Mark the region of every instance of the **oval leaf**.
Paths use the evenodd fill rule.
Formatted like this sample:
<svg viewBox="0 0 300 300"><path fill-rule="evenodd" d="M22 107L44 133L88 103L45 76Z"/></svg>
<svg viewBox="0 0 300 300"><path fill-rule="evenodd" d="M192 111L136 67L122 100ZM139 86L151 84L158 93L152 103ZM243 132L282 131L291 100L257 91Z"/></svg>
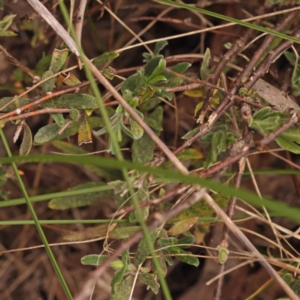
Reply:
<svg viewBox="0 0 300 300"><path fill-rule="evenodd" d="M32 147L32 135L31 131L29 127L26 123L24 123L23 128L23 137L19 152L20 155L24 155L24 156L28 155Z"/></svg>

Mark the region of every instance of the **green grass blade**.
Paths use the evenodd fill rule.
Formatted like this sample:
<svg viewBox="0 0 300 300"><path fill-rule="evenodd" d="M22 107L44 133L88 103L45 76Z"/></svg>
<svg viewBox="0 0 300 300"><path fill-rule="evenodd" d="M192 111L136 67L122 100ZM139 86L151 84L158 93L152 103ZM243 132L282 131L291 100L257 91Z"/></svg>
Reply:
<svg viewBox="0 0 300 300"><path fill-rule="evenodd" d="M32 155L34 156L0 158L0 164L16 163L37 162L53 162L82 164L91 163L96 164L94 165L115 169L120 169L125 166L128 169L132 169L166 178L170 181L175 181L190 184L196 184L213 190L224 196L229 197L234 196L256 206L264 205L268 209L273 212L294 221L299 224L300 209L289 206L286 204L270 198L261 198L253 193L243 189L239 189L229 186L225 186L220 183L215 181L194 176L189 176L160 168L153 168L135 163L124 161L122 162L123 166L116 160L113 159L90 156L86 157L71 156L47 155Z"/></svg>

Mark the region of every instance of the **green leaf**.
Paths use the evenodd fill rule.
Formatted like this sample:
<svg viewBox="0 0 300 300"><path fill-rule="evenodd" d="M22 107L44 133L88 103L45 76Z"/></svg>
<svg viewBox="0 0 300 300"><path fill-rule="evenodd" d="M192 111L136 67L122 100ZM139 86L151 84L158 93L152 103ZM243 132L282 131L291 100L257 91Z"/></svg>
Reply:
<svg viewBox="0 0 300 300"><path fill-rule="evenodd" d="M218 259L220 264L225 264L228 259L229 251L227 248L223 247L219 247L217 248L218 252Z"/></svg>
<svg viewBox="0 0 300 300"><path fill-rule="evenodd" d="M19 154L22 155L28 155L32 147L32 135L31 131L29 127L26 123L24 123L23 128L23 137L22 142L20 146Z"/></svg>
<svg viewBox="0 0 300 300"><path fill-rule="evenodd" d="M267 109L262 109L263 111L261 112L259 111L253 115L253 117L249 119L248 123L250 127L255 129L260 133L263 135L266 135L277 129L286 122L288 121L288 117L284 113L276 111L267 113Z"/></svg>
<svg viewBox="0 0 300 300"><path fill-rule="evenodd" d="M290 128L287 130L278 137L276 138L276 142L283 148L296 154L300 154L300 128Z"/></svg>
<svg viewBox="0 0 300 300"><path fill-rule="evenodd" d="M170 69L177 73L182 74L191 66L191 64L186 62L182 62L177 64L176 65L171 67Z"/></svg>
<svg viewBox="0 0 300 300"><path fill-rule="evenodd" d="M49 69L52 57L52 55L51 54L47 55L43 52L42 57L38 62L36 66L36 67L35 71L38 76L42 76L43 73Z"/></svg>
<svg viewBox="0 0 300 300"><path fill-rule="evenodd" d="M159 41L155 44L155 48L153 52L155 56L156 55L159 55L160 51L167 45L168 45L168 42L166 41Z"/></svg>
<svg viewBox="0 0 300 300"><path fill-rule="evenodd" d="M50 115L54 120L56 124L60 127L61 127L65 124L65 120L62 113L51 113ZM39 105L43 108L56 108L56 105L50 100L47 101L42 103Z"/></svg>
<svg viewBox="0 0 300 300"><path fill-rule="evenodd" d="M139 108L141 112L147 112L151 110L159 104L162 100L160 98L156 97L152 98L151 97L151 101L147 101L141 104L140 104Z"/></svg>
<svg viewBox="0 0 300 300"><path fill-rule="evenodd" d="M151 127L155 130L160 131L164 130L163 129L162 125L163 119L163 108L160 106L158 106L153 112L148 115L150 116L145 117L145 122Z"/></svg>
<svg viewBox="0 0 300 300"><path fill-rule="evenodd" d="M50 124L43 127L38 130L34 137L34 142L38 144L42 144L47 142L55 138L58 134L58 132L60 128L55 122L54 124Z"/></svg>
<svg viewBox="0 0 300 300"><path fill-rule="evenodd" d="M100 182L90 182L82 184L73 187L68 189L67 191L72 191L81 189L86 188L101 186L103 186L103 191L72 196L57 198L53 199L48 203L48 207L52 209L61 210L65 210L70 208L86 206L91 204L98 200L105 200L113 198L113 193L108 185Z"/></svg>
<svg viewBox="0 0 300 300"><path fill-rule="evenodd" d="M91 254L92 255L87 255L81 258L81 264L85 265L89 265L98 266L102 264L108 257L109 256L105 255Z"/></svg>
<svg viewBox="0 0 300 300"><path fill-rule="evenodd" d="M166 260L163 256L163 252L161 251L160 250L158 254L159 256L158 258L159 262L159 266L160 270L165 278L166 275L168 270L167 268L166 261ZM171 264L173 263L172 259L169 257L167 257L171 259Z"/></svg>
<svg viewBox="0 0 300 300"><path fill-rule="evenodd" d="M133 141L132 148L132 160L133 162L137 162L143 164L145 164L153 159L154 155L154 152L155 144L150 137L146 134L144 134L140 139L136 140Z"/></svg>
<svg viewBox="0 0 300 300"><path fill-rule="evenodd" d="M64 130L62 134L59 135L58 132L61 128L56 124L50 124L43 127L39 129L34 138L34 142L37 144L42 144L46 142L48 142L55 139L63 139L69 136L71 136L77 133L78 133L80 122L78 121L74 121ZM91 128L100 127L104 125L103 120L102 118L98 117L88 117L88 121L89 125Z"/></svg>
<svg viewBox="0 0 300 300"><path fill-rule="evenodd" d="M81 81L73 74L69 72L65 78L63 79L63 83L67 85L68 86L75 86L81 83Z"/></svg>
<svg viewBox="0 0 300 300"><path fill-rule="evenodd" d="M136 121L131 118L129 120L130 124L131 132L133 136L133 139L136 140L140 139L143 135L144 131Z"/></svg>
<svg viewBox="0 0 300 300"><path fill-rule="evenodd" d="M6 15L0 22L0 36L6 36L5 33L10 26L11 26L13 19L18 15ZM15 33L14 35L16 35Z"/></svg>
<svg viewBox="0 0 300 300"><path fill-rule="evenodd" d="M197 127L188 132L183 136L182 135L182 139L186 139L185 140L190 138L194 136L199 130L199 128Z"/></svg>
<svg viewBox="0 0 300 300"><path fill-rule="evenodd" d="M200 76L202 80L204 80L210 75L211 71L209 68L209 64L211 57L210 50L211 49L207 48L204 55L200 70Z"/></svg>
<svg viewBox="0 0 300 300"><path fill-rule="evenodd" d="M124 267L116 272L111 282L111 293L113 297L110 299L120 299L118 298L122 295L120 294L121 292L124 297L124 293L129 295L129 293L131 289L129 291L127 290L129 287L127 285L123 287L122 285L119 286L117 294L116 291L116 285L118 285L122 280L127 270L127 266L125 267L124 265ZM119 288L121 289L119 292ZM129 278L131 277L126 277ZM125 278L125 280L124 283L126 280ZM124 299L123 297L122 299Z"/></svg>
<svg viewBox="0 0 300 300"><path fill-rule="evenodd" d="M103 70L102 73L107 79L112 80L114 79L115 75L114 71L112 70L114 69L108 68L107 68Z"/></svg>
<svg viewBox="0 0 300 300"><path fill-rule="evenodd" d="M147 290L151 289L155 295L156 294L157 294L159 290L160 285L158 284L157 279L157 275L155 274L139 274L138 278L147 286Z"/></svg>
<svg viewBox="0 0 300 300"><path fill-rule="evenodd" d="M128 299L130 295L132 288L134 279L133 276L128 276L120 283L116 292L111 298L110 300L121 300Z"/></svg>
<svg viewBox="0 0 300 300"><path fill-rule="evenodd" d="M26 98L16 98L14 101L3 109L2 108L1 112L7 112L12 111L25 105L31 102L31 100ZM2 107L8 103L16 97L4 97L0 99L0 107Z"/></svg>
<svg viewBox="0 0 300 300"><path fill-rule="evenodd" d="M194 217L192 218L186 219L178 222L168 230L168 234L174 236L174 235L178 235L182 233L186 233L189 229L197 223L198 219L198 217Z"/></svg>
<svg viewBox="0 0 300 300"><path fill-rule="evenodd" d="M109 224L102 224L95 226L91 227L87 227L82 230L78 231L64 231L62 232L63 236L63 240L73 242L78 241L82 241L90 239L94 239L96 238L103 239L105 238L109 228Z"/></svg>
<svg viewBox="0 0 300 300"><path fill-rule="evenodd" d="M80 116L80 114L79 110L78 110L74 108L72 108L70 112L70 118L75 121L78 121Z"/></svg>
<svg viewBox="0 0 300 300"><path fill-rule="evenodd" d="M92 164L87 164L83 166L95 174L99 176L107 179L110 180L117 178L120 176L119 171L114 171L110 169L105 168L101 168ZM67 142L61 141L52 141L53 145L64 153L71 154L88 154L88 152L83 149L82 148ZM90 125L91 127L91 122Z"/></svg>
<svg viewBox="0 0 300 300"><path fill-rule="evenodd" d="M294 292L298 295L299 294L300 286L300 281L298 276L298 280L295 280L295 281L291 287Z"/></svg>
<svg viewBox="0 0 300 300"><path fill-rule="evenodd" d="M167 81L166 77L162 75L158 75L160 76L157 76L153 78L147 82L149 85L153 85L159 82L163 81Z"/></svg>
<svg viewBox="0 0 300 300"><path fill-rule="evenodd" d="M114 297L115 293L116 285L118 285L122 280L128 269L128 265L130 264L129 250L127 248L122 254L122 261L124 265L123 268L119 269L115 274L115 275L112 280L111 285L112 290L111 293ZM120 289L122 285L121 284L118 288L118 292L119 294L119 287ZM116 294L117 298L119 296L117 296L118 294ZM126 282L126 279L125 280Z"/></svg>
<svg viewBox="0 0 300 300"><path fill-rule="evenodd" d="M83 144L92 143L92 139L91 130L88 122L87 119L86 115L83 115L81 119L78 131L78 144L79 146Z"/></svg>
<svg viewBox="0 0 300 300"><path fill-rule="evenodd" d="M205 201L201 200L195 204L175 217L171 219L168 223L174 223L182 220L192 218L197 216L198 218L205 217L211 216L214 212L210 206L205 202ZM214 195L211 195L217 204L222 208L226 208L228 204L229 198L216 194L212 194Z"/></svg>
<svg viewBox="0 0 300 300"><path fill-rule="evenodd" d="M114 51L112 52L106 52L97 57L93 60L93 64L97 67L99 67L103 65L108 62L112 61L113 60L120 55L119 54L119 53Z"/></svg>
<svg viewBox="0 0 300 300"><path fill-rule="evenodd" d="M163 58L159 57L155 57L149 61L145 67L145 71L144 75L147 79L147 82L149 82L153 79L158 76L163 72L166 65L166 61Z"/></svg>
<svg viewBox="0 0 300 300"><path fill-rule="evenodd" d="M140 226L127 226L125 227L117 227L110 231L109 233L109 237L113 239L127 239L133 235L134 234L141 229Z"/></svg>
<svg viewBox="0 0 300 300"><path fill-rule="evenodd" d="M190 247L190 245L192 245L194 243L195 239L193 235L189 235L191 236L187 236L181 239L178 239L178 245L182 245L180 244L184 245L184 244L189 246L180 246L181 248Z"/></svg>
<svg viewBox="0 0 300 300"><path fill-rule="evenodd" d="M196 257L192 256L192 254L190 251L186 251L178 247L170 247L168 249L171 254L179 254L181 255L175 256L181 261L193 266L198 267L199 265L199 259ZM186 256L185 256L181 254L186 254Z"/></svg>
<svg viewBox="0 0 300 300"><path fill-rule="evenodd" d="M44 94L50 93L53 89L55 85L55 78L52 78L41 84L41 88L42 88ZM43 80L53 75L54 74L53 71L49 70L42 75L42 80Z"/></svg>
<svg viewBox="0 0 300 300"><path fill-rule="evenodd" d="M66 94L61 96L53 98L53 101L56 107L61 108L67 108L86 109L92 109L96 107L97 106L97 102L95 97L88 94Z"/></svg>
<svg viewBox="0 0 300 300"><path fill-rule="evenodd" d="M211 149L206 160L204 164L204 168L207 169L209 168L211 164L217 161L217 158L220 153L226 150L226 134L222 131L217 131L217 132L213 134L212 138Z"/></svg>
<svg viewBox="0 0 300 300"><path fill-rule="evenodd" d="M139 242L136 253L134 263L137 266L141 264L145 261L147 257L150 253L150 249L149 249L147 241L144 235L142 239L140 242ZM159 230L158 228L157 228L150 232L151 243L154 244L158 236Z"/></svg>
<svg viewBox="0 0 300 300"><path fill-rule="evenodd" d="M132 75L127 78L123 83L121 90L122 94L125 94L125 91L128 90L134 93L137 87L137 83L139 78L140 78L140 76L137 72L137 74Z"/></svg>
<svg viewBox="0 0 300 300"><path fill-rule="evenodd" d="M59 49L54 49L53 54L52 52L52 57L49 70L55 73L59 72L64 65L68 56L69 50L66 48L61 50Z"/></svg>
<svg viewBox="0 0 300 300"><path fill-rule="evenodd" d="M158 53L169 43L166 41L160 41L156 43L155 48L153 54L151 53L143 53L143 55L145 58L144 62L145 61L147 62L149 61L155 57L164 57Z"/></svg>
<svg viewBox="0 0 300 300"><path fill-rule="evenodd" d="M141 94L140 103L142 104L147 101L151 98L152 98L155 93L155 92L152 88L151 86L148 86L143 92L142 96Z"/></svg>
<svg viewBox="0 0 300 300"><path fill-rule="evenodd" d="M183 150L175 156L181 161L194 160L198 160L203 158L203 153L199 151L196 149L190 148L188 148Z"/></svg>

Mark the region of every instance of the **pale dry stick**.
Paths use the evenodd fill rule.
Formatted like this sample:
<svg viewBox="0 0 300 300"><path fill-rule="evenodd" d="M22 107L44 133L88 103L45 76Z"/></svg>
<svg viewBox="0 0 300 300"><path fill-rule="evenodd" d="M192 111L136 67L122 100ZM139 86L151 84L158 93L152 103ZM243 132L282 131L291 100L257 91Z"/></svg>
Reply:
<svg viewBox="0 0 300 300"><path fill-rule="evenodd" d="M135 273L134 279L131 290L130 294L128 298L128 300L132 300L133 292L134 292L134 288L136 284L139 273L142 266L142 265L141 263L138 267L137 271L136 269L136 275Z"/></svg>
<svg viewBox="0 0 300 300"><path fill-rule="evenodd" d="M184 174L188 174L189 173L185 166L181 162L160 139L153 131L140 117L135 111L118 92L112 85L92 63L84 54L82 59L85 60L87 64L87 66L98 80L115 98L119 103L131 116L141 127L149 136L168 158L178 170ZM48 23L67 44L72 46L72 49L69 45L71 51L75 53L78 57L79 53L76 44L74 41L64 29L44 6L37 0L27 0L32 6ZM57 22L59 25L59 31L55 26Z"/></svg>
<svg viewBox="0 0 300 300"><path fill-rule="evenodd" d="M255 188L255 190L259 197L262 198L262 196L260 190L258 186L258 184L254 175L253 172L249 159L247 158L246 160L247 166L249 170L251 178L252 181ZM274 235L276 238L278 244L281 245L280 239L279 239L277 230L276 229L273 225L273 223L269 214L266 208L262 205L263 210L266 216ZM280 248L280 252L282 258L282 251Z"/></svg>
<svg viewBox="0 0 300 300"><path fill-rule="evenodd" d="M104 7L107 12L115 19L128 31L140 42L142 46L143 44L149 53L152 53L152 51L146 44L144 45L144 41L141 39L139 35L138 35L127 25L112 11L105 5ZM102 1L96 0L100 3L102 3Z"/></svg>
<svg viewBox="0 0 300 300"><path fill-rule="evenodd" d="M117 50L115 51L120 52L131 49L136 47L143 46L146 44L150 44L161 41L165 41L179 38L192 35L210 31L218 29L233 26L237 24L235 23L227 23L225 24L219 25L208 28L193 31L185 33L167 37L156 39L144 42L143 44L136 44L129 46L124 47ZM278 15L289 12L293 11L300 10L300 5L299 7L295 7L290 9L280 11L259 16L243 19L240 21L248 22L260 19L263 19L272 16Z"/></svg>
<svg viewBox="0 0 300 300"><path fill-rule="evenodd" d="M211 196L206 193L203 198L206 202L215 212L219 218L221 218L224 223L232 232L248 249L251 252L258 258L259 262L266 270L269 274L283 289L289 297L293 300L299 300L298 296L294 292L287 284L271 266L244 234L232 221L226 214L211 197Z"/></svg>
<svg viewBox="0 0 300 300"><path fill-rule="evenodd" d="M289 230L286 228L282 226L275 223L273 223L277 230L283 232L287 234L285 236L281 235L281 237L286 238L290 238L292 237L296 239L300 240L300 227L294 232ZM237 206L236 209L256 219L267 224L268 225L270 225L268 221L257 213L254 213L239 206Z"/></svg>
<svg viewBox="0 0 300 300"><path fill-rule="evenodd" d="M266 237L252 230L247 229L242 227L240 230L246 232L259 238L265 241L274 246L282 251L288 256L290 257L289 259L290 261L290 258L294 259L294 261L298 261L299 263L299 258L295 257L291 252L286 249L280 244L275 243L273 240ZM277 257L276 259L278 259ZM283 259L282 257L281 259Z"/></svg>
<svg viewBox="0 0 300 300"><path fill-rule="evenodd" d="M77 39L79 44L81 44L82 30L83 26L85 9L87 4L87 0L80 0L80 3L78 7L78 12L76 17L75 28ZM70 24L72 21L72 17L70 13Z"/></svg>
<svg viewBox="0 0 300 300"><path fill-rule="evenodd" d="M278 233L278 237L283 239L287 244L298 256L299 257L300 256L298 252L287 240L289 238L294 238L300 240L300 236L299 234L300 228L294 232L291 231L284 227L272 222L272 226L278 231L286 233L286 235L281 235L283 234ZM259 214L255 214L245 209L238 206L237 205L237 209L240 211L252 216L252 218L255 218L266 224L270 226L270 222L267 220L262 216L258 217ZM293 258L297 260L295 256L285 249L283 248L281 244L280 245L279 243L280 247L276 246L277 247L282 251L289 255ZM273 240L269 243L273 244Z"/></svg>

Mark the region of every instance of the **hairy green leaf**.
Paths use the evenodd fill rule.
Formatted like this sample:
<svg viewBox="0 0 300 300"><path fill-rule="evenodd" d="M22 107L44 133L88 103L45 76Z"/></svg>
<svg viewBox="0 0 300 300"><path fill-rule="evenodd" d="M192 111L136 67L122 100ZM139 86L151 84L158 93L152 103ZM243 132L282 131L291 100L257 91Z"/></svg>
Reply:
<svg viewBox="0 0 300 300"><path fill-rule="evenodd" d="M154 153L155 144L151 138L146 134L144 134L140 139L136 140L133 141L132 148L132 160L133 162L137 162L143 164L145 164L153 159Z"/></svg>
<svg viewBox="0 0 300 300"><path fill-rule="evenodd" d="M28 155L32 147L32 135L31 131L29 127L26 123L24 123L23 128L23 137L22 142L20 146L19 154L22 155Z"/></svg>
<svg viewBox="0 0 300 300"><path fill-rule="evenodd" d="M69 50L66 48L61 50L59 49L54 49L53 54L52 52L52 57L49 70L55 73L59 72L64 65L68 56Z"/></svg>
<svg viewBox="0 0 300 300"><path fill-rule="evenodd" d="M140 230L140 227L138 226L126 226L122 227L117 227L110 231L109 233L109 237L113 239L127 239L130 237L139 230Z"/></svg>
<svg viewBox="0 0 300 300"><path fill-rule="evenodd" d="M69 209L70 208L86 206L91 204L98 200L104 200L113 198L113 193L110 186L106 184L99 182L87 182L89 183L84 183L68 189L68 191L72 191L90 187L103 186L103 191L98 192L72 196L53 199L48 203L48 207L52 209L61 210Z"/></svg>
<svg viewBox="0 0 300 300"><path fill-rule="evenodd" d="M67 94L54 98L54 103L56 107L61 108L67 108L86 109L92 109L96 107L97 103L96 98L88 94Z"/></svg>
<svg viewBox="0 0 300 300"><path fill-rule="evenodd" d="M204 80L208 77L211 72L211 70L209 68L209 64L211 57L210 50L211 49L207 48L204 55L203 61L201 65L200 72L200 76L202 80Z"/></svg>
<svg viewBox="0 0 300 300"><path fill-rule="evenodd" d="M112 61L114 59L119 56L119 53L114 51L112 52L106 52L97 57L93 60L93 64L97 67L99 67L103 65L108 62Z"/></svg>
<svg viewBox="0 0 300 300"><path fill-rule="evenodd" d="M55 85L55 78L52 78L41 84L41 87L44 94L51 93ZM53 71L49 70L42 75L42 80L46 79L46 78L50 77L54 74Z"/></svg>
<svg viewBox="0 0 300 300"><path fill-rule="evenodd" d="M150 252L146 238L145 239L145 235L140 242L139 242L135 257L135 261L134 262L136 266L137 266L143 263L146 259ZM158 236L159 230L158 228L150 232L150 236L152 244L154 244Z"/></svg>
<svg viewBox="0 0 300 300"><path fill-rule="evenodd" d="M27 104L31 102L31 100L26 98L16 98L13 102L1 110L1 112L8 112L14 110ZM0 107L2 107L14 99L14 97L4 97L0 99Z"/></svg>
<svg viewBox="0 0 300 300"><path fill-rule="evenodd" d="M90 254L90 255L83 256L81 259L81 264L85 265L89 265L98 266L102 264L108 257L107 255Z"/></svg>
<svg viewBox="0 0 300 300"><path fill-rule="evenodd" d="M116 292L115 293L111 298L110 300L121 300L128 299L130 295L132 289L133 281L134 283L134 278L133 276L129 276L125 278L119 285Z"/></svg>
<svg viewBox="0 0 300 300"><path fill-rule="evenodd" d="M138 278L147 286L147 290L151 289L155 295L156 294L157 294L159 290L160 285L159 284L157 281L157 275L155 274L139 274Z"/></svg>

